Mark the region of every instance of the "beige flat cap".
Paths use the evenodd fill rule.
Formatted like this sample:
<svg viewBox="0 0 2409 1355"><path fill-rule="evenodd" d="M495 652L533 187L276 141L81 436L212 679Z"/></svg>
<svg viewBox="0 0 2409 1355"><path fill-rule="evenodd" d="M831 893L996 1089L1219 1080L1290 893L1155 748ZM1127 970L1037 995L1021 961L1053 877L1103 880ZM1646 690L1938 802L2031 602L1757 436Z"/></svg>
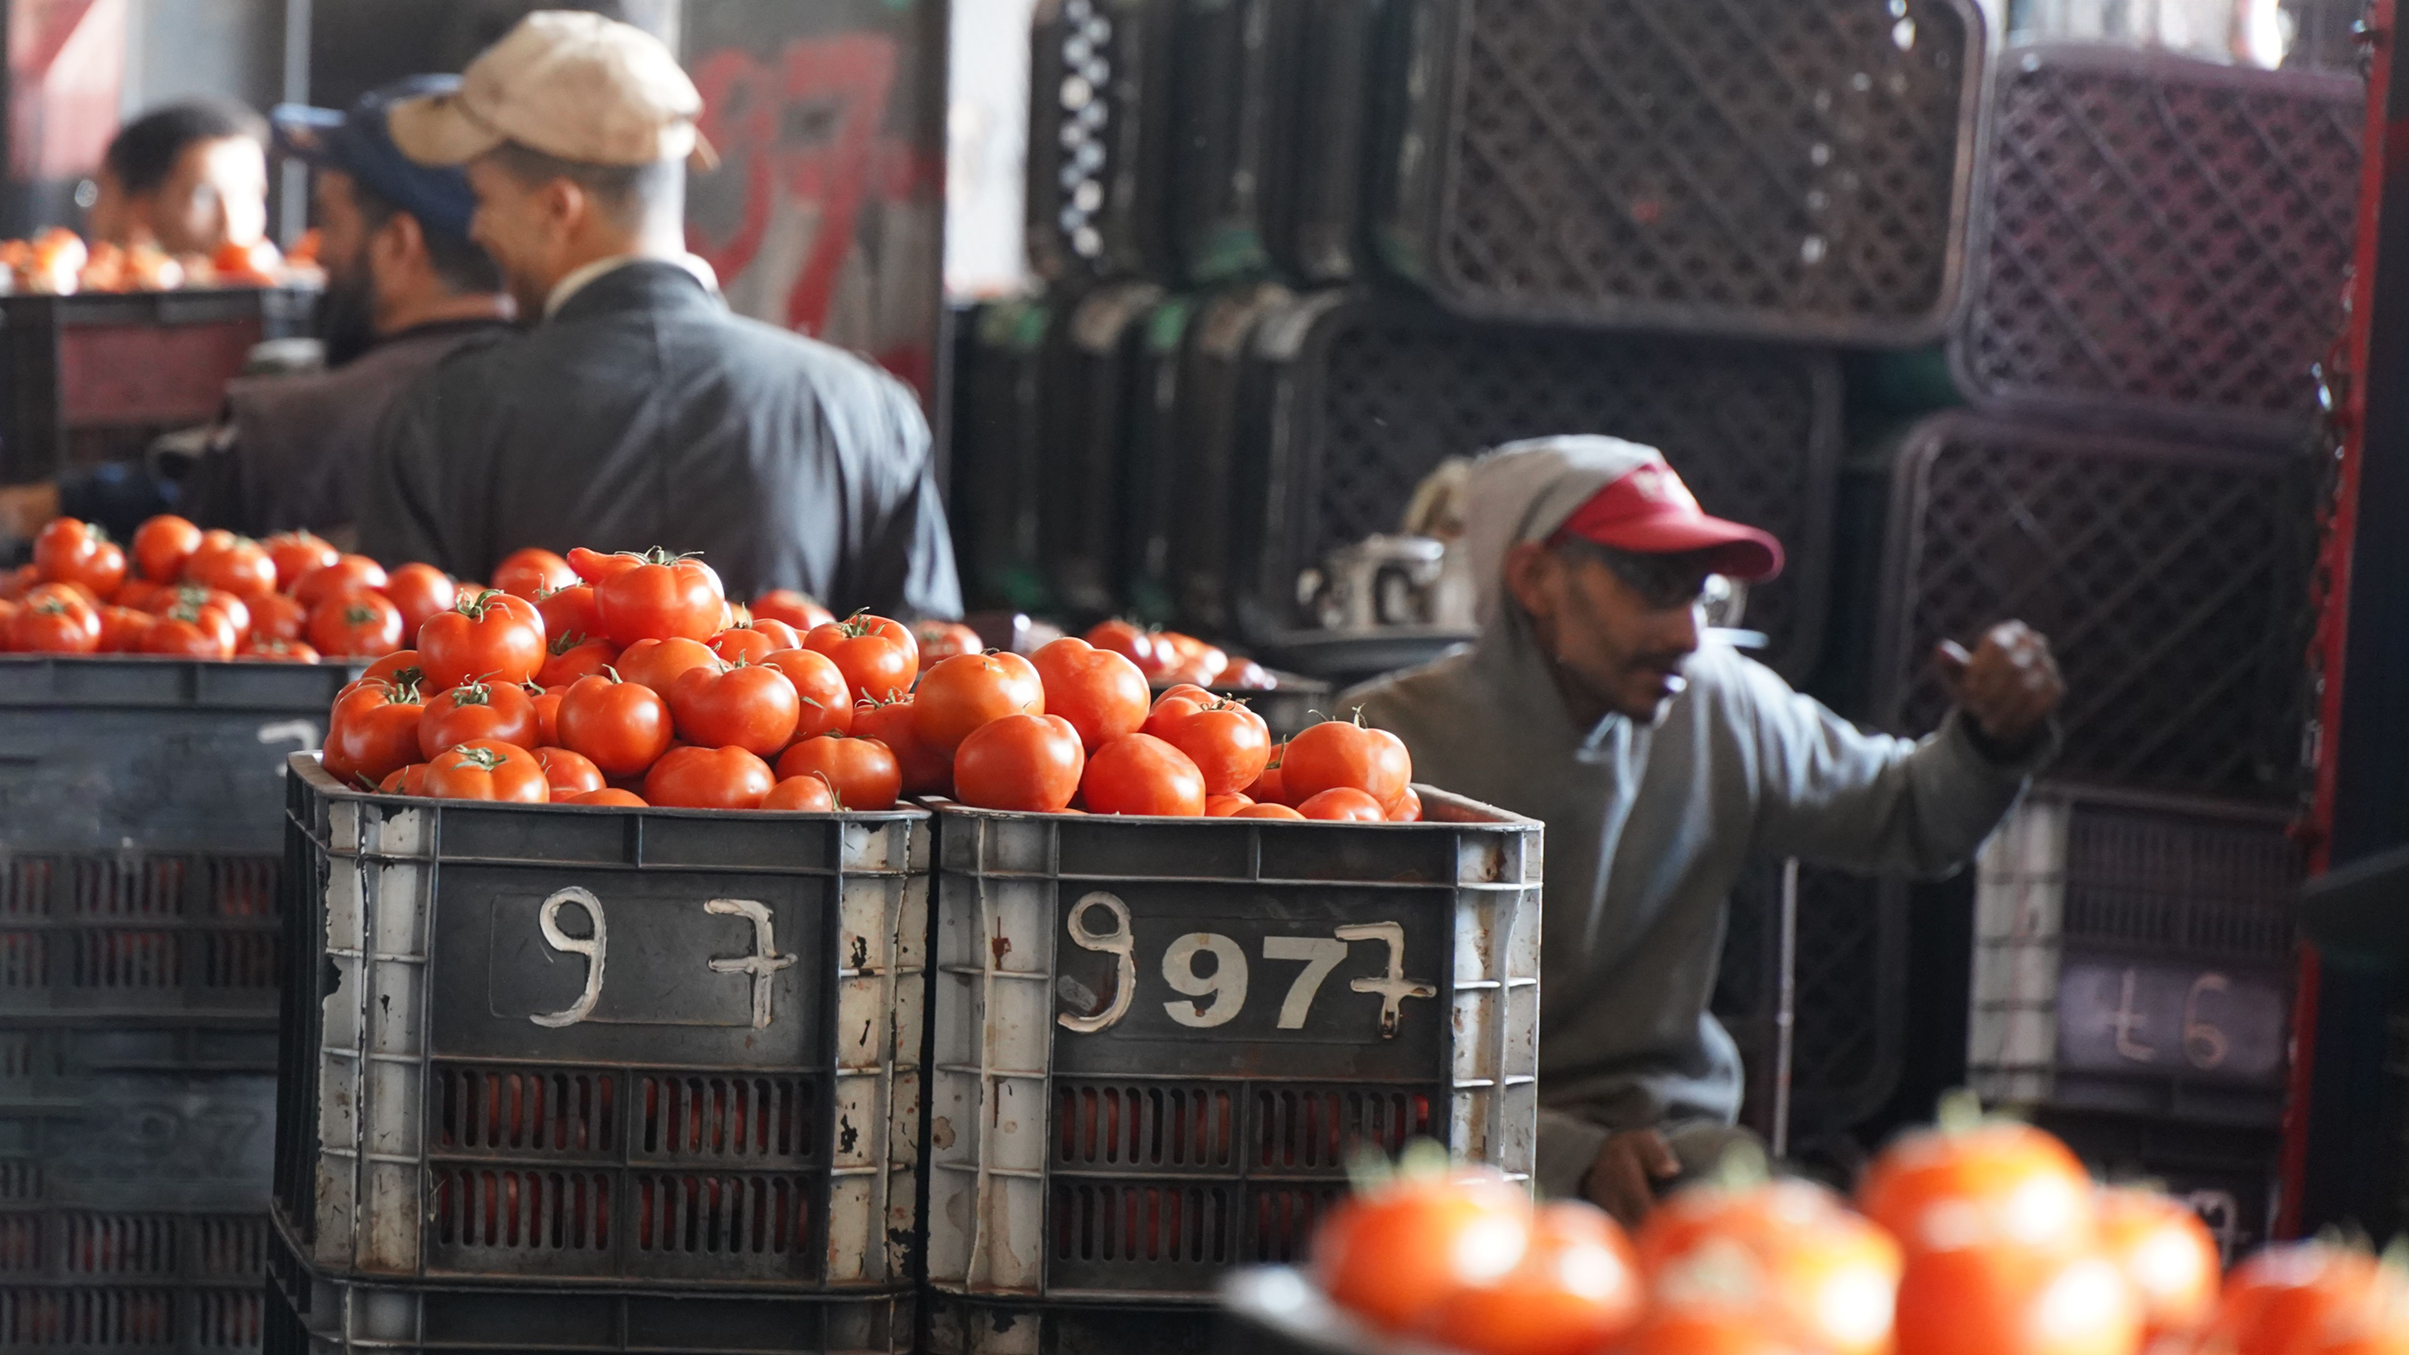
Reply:
<svg viewBox="0 0 2409 1355"><path fill-rule="evenodd" d="M460 165L509 141L571 162L598 165L640 165L692 155L707 168L717 160L694 126L703 109L700 95L667 47L641 29L585 11L536 11L468 65L457 92L397 102L389 109L389 128L395 144L413 161L430 166Z"/></svg>

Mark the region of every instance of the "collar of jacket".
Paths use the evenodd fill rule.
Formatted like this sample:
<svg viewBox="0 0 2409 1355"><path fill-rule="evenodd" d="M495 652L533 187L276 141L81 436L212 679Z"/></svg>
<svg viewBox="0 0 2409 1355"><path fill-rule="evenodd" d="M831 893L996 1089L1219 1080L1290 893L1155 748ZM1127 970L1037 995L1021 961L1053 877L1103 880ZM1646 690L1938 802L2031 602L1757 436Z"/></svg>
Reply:
<svg viewBox="0 0 2409 1355"><path fill-rule="evenodd" d="M632 257L598 262L608 264L582 280L571 275L556 292L572 281L579 283L558 303L548 308L543 324L615 310L644 309L683 303L713 307L724 306L720 296L693 264L707 270L709 265L698 258L687 261L642 257Z"/></svg>

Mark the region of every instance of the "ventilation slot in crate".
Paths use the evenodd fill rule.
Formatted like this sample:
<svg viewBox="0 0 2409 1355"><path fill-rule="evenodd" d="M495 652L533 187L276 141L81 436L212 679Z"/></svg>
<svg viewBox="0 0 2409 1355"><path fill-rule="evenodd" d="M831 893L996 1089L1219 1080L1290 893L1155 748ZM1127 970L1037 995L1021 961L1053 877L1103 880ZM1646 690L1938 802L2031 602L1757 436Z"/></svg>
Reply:
<svg viewBox="0 0 2409 1355"><path fill-rule="evenodd" d="M606 1071L546 1071L438 1064L434 1070L434 1092L439 1112L436 1143L444 1152L553 1152L576 1155L617 1152L616 1078Z"/></svg>
<svg viewBox="0 0 2409 1355"><path fill-rule="evenodd" d="M1263 1169L1325 1173L1344 1172L1347 1158L1362 1144L1394 1157L1409 1138L1432 1136L1432 1097L1414 1091L1264 1087L1255 1090L1255 1166Z"/></svg>
<svg viewBox="0 0 2409 1355"><path fill-rule="evenodd" d="M65 1260L70 1273L81 1275L143 1275L172 1276L177 1273L177 1219L169 1216L92 1214L70 1214L64 1217Z"/></svg>
<svg viewBox="0 0 2409 1355"><path fill-rule="evenodd" d="M640 1251L697 1256L779 1256L799 1254L808 1248L813 1185L807 1178L780 1176L637 1175L630 1180L636 1213L635 1244Z"/></svg>
<svg viewBox="0 0 2409 1355"><path fill-rule="evenodd" d="M432 1172L433 1237L439 1244L464 1248L548 1251L605 1251L611 1243L611 1179L607 1174L483 1168L437 1165Z"/></svg>
<svg viewBox="0 0 2409 1355"><path fill-rule="evenodd" d="M204 1350L254 1351L261 1349L263 1338L263 1294L254 1290L202 1290L195 1295L194 1326L190 1343Z"/></svg>
<svg viewBox="0 0 2409 1355"><path fill-rule="evenodd" d="M84 1288L64 1289L0 1288L0 1348L88 1347L126 1349L174 1347L176 1294L159 1289Z"/></svg>
<svg viewBox="0 0 2409 1355"><path fill-rule="evenodd" d="M1147 1183L1062 1179L1053 1186L1052 1206L1055 1259L1065 1262L1226 1266L1237 1262L1236 1184L1165 1182Z"/></svg>
<svg viewBox="0 0 2409 1355"><path fill-rule="evenodd" d="M639 1075L635 1087L643 1119L636 1150L646 1157L775 1158L808 1161L818 1157L817 1086L808 1078Z"/></svg>
<svg viewBox="0 0 2409 1355"><path fill-rule="evenodd" d="M1236 1098L1231 1088L1148 1085L1096 1085L1068 1082L1057 1087L1057 1162L1067 1166L1110 1166L1160 1168L1232 1166L1236 1131Z"/></svg>
<svg viewBox="0 0 2409 1355"><path fill-rule="evenodd" d="M1306 1258L1315 1226L1348 1194L1345 1188L1339 1185L1270 1187L1257 1184L1252 1191L1252 1261L1267 1264L1299 1263Z"/></svg>

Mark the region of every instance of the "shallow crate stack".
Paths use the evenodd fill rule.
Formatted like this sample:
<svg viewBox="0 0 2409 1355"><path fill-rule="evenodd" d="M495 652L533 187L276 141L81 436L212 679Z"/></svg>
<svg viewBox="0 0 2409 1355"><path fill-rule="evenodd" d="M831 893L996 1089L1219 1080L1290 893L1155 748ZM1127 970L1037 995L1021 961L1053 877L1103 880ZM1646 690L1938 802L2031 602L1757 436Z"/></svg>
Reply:
<svg viewBox="0 0 2409 1355"><path fill-rule="evenodd" d="M910 1350L922 1125L921 1049L926 985L928 818L923 811L808 816L419 802L346 790L301 756L290 779L288 938L292 967L281 1046L268 1349L273 1352L748 1349L822 1354Z"/></svg>
<svg viewBox="0 0 2409 1355"><path fill-rule="evenodd" d="M0 1239L0 1346L69 1350L242 1351L260 1346L280 982L279 851L283 757L318 745L325 711L350 671L340 666L198 662L172 658L0 658Z"/></svg>
<svg viewBox="0 0 2409 1355"><path fill-rule="evenodd" d="M1535 1147L1541 842L1539 825L1424 787L1425 823L1361 825L1011 815L946 806L939 811L928 1217L929 1350L954 1355L1117 1349L1201 1349L1217 1285L1232 1266L1299 1259L1315 1222L1346 1187L1346 1157L1360 1146L1395 1152L1411 1137L1436 1138L1457 1154L1527 1176Z"/></svg>

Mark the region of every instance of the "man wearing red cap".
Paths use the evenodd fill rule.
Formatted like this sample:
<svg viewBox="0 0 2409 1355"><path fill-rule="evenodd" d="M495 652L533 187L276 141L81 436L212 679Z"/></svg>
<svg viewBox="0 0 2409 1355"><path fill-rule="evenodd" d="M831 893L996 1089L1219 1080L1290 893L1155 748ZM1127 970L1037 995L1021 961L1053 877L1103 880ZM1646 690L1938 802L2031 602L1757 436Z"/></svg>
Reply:
<svg viewBox="0 0 2409 1355"><path fill-rule="evenodd" d="M1466 486L1466 544L1480 588L1481 637L1472 649L1350 695L1343 703L1408 742L1419 779L1528 815L1547 824L1538 1183L1551 1196L1584 1195L1635 1223L1667 1179L1712 1167L1732 1138L1742 1087L1737 1047L1708 1011L1730 892L1751 857L1789 858L1864 870L1937 877L1968 861L2049 752L2062 682L2044 639L2015 621L1994 628L1971 655L1952 644L1942 652L1958 705L1939 732L1915 742L1861 732L1722 642L1702 637L1699 602L1710 575L1761 582L1782 569L1780 543L1757 529L1707 516L1656 450L1610 438L1575 435L1506 446L1475 463Z"/></svg>

